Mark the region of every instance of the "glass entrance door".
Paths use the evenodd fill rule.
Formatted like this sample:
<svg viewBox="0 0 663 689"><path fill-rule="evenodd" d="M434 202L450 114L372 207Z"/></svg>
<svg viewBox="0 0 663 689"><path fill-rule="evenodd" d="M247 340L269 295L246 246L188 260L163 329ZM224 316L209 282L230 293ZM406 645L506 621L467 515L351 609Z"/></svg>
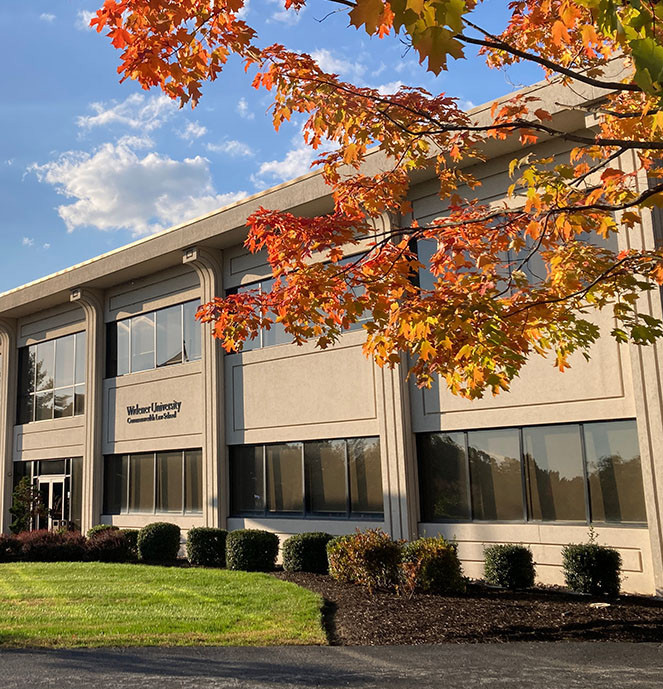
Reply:
<svg viewBox="0 0 663 689"><path fill-rule="evenodd" d="M62 526L66 527L69 515L68 498L67 492L65 489L65 483L66 479L63 477L47 477L39 476L38 481L39 491L44 505L47 511L47 515L39 519L39 528L46 529L60 528Z"/></svg>

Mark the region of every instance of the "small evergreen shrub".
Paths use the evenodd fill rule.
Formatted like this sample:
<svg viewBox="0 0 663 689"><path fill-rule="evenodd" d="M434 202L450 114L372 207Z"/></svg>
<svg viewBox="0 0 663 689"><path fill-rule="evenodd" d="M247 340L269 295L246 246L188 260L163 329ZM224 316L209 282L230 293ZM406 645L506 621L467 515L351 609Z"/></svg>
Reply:
<svg viewBox="0 0 663 689"><path fill-rule="evenodd" d="M226 542L228 531L219 528L195 527L188 531L186 547L188 561L194 565L210 567L225 567L226 561Z"/></svg>
<svg viewBox="0 0 663 689"><path fill-rule="evenodd" d="M16 561L19 557L21 546L19 540L13 535L4 535L0 534L0 563L5 562L11 562Z"/></svg>
<svg viewBox="0 0 663 689"><path fill-rule="evenodd" d="M140 559L153 562L167 562L175 560L177 558L180 546L180 527L174 524L163 522L156 522L147 525L140 529L137 540L137 546Z"/></svg>
<svg viewBox="0 0 663 689"><path fill-rule="evenodd" d="M16 538L20 544L20 559L28 561L80 561L86 558L86 539L80 532L37 530L19 533Z"/></svg>
<svg viewBox="0 0 663 689"><path fill-rule="evenodd" d="M330 575L337 580L362 585L373 591L377 589L394 589L399 582L402 544L391 539L389 535L378 529L374 529L336 538L328 543L327 548Z"/></svg>
<svg viewBox="0 0 663 689"><path fill-rule="evenodd" d="M620 590L621 576L621 556L617 550L592 542L584 544L571 544L564 547L562 551L563 561L563 568L566 584L572 591L595 595L617 596Z"/></svg>
<svg viewBox="0 0 663 689"><path fill-rule="evenodd" d="M124 533L116 528L99 530L88 538L86 545L88 559L95 561L108 562L126 562L132 558L128 541Z"/></svg>
<svg viewBox="0 0 663 689"><path fill-rule="evenodd" d="M417 539L403 545L402 562L402 584L404 589L411 593L415 591L444 594L464 593L466 586L455 543L448 542L442 536Z"/></svg>
<svg viewBox="0 0 663 689"><path fill-rule="evenodd" d="M530 588L534 585L535 575L535 570L531 550L525 546L513 544L495 544L484 549L484 575L487 582L493 585L499 586L513 590Z"/></svg>
<svg viewBox="0 0 663 689"><path fill-rule="evenodd" d="M33 523L37 523L39 518L45 518L49 512L43 503L41 494L36 484L32 483L30 479L26 476L21 479L12 493L12 504L9 511L13 518L10 527L11 534L17 534L29 531Z"/></svg>
<svg viewBox="0 0 663 689"><path fill-rule="evenodd" d="M117 526L106 524L98 524L93 526L88 530L86 534L87 538L91 538L98 533L109 530L119 530Z"/></svg>
<svg viewBox="0 0 663 689"><path fill-rule="evenodd" d="M262 530L243 529L228 533L226 543L226 564L228 569L246 571L272 571L275 567L279 544L278 535Z"/></svg>
<svg viewBox="0 0 663 689"><path fill-rule="evenodd" d="M319 532L308 532L294 535L284 541L282 551L283 567L285 571L299 571L326 574L328 570L327 545L333 538L330 534Z"/></svg>
<svg viewBox="0 0 663 689"><path fill-rule="evenodd" d="M131 558L136 559L138 558L138 541L139 529L123 529L122 533L125 537L129 550Z"/></svg>

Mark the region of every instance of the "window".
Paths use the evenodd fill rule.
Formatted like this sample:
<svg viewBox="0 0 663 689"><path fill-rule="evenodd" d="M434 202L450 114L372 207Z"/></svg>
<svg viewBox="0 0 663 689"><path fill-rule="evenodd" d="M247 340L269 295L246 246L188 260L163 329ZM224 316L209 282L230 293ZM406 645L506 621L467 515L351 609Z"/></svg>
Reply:
<svg viewBox="0 0 663 689"><path fill-rule="evenodd" d="M646 517L636 425L634 420L484 430L464 432L418 434L417 439L421 513L421 521L507 521L645 523Z"/></svg>
<svg viewBox="0 0 663 689"><path fill-rule="evenodd" d="M202 450L178 451L134 454L130 455L112 455L104 457L104 514L145 513L162 513L185 514L202 512Z"/></svg>
<svg viewBox="0 0 663 689"><path fill-rule="evenodd" d="M199 300L191 301L107 324L107 378L201 359L201 326L195 317L199 304Z"/></svg>
<svg viewBox="0 0 663 689"><path fill-rule="evenodd" d="M230 475L231 515L280 515L383 519L383 492L378 438L353 438L252 446L231 446L230 451Z"/></svg>
<svg viewBox="0 0 663 689"><path fill-rule="evenodd" d="M19 349L19 369L17 423L22 424L39 421L70 417L83 414L85 410L85 392L86 332L81 332Z"/></svg>

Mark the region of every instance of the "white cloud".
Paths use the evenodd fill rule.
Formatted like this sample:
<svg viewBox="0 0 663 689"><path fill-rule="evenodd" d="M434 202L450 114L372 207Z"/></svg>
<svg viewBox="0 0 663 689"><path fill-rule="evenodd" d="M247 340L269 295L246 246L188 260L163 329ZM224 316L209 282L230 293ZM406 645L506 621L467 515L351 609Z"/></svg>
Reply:
<svg viewBox="0 0 663 689"><path fill-rule="evenodd" d="M169 98L162 94L147 98L141 94L132 94L122 102L110 104L98 102L94 102L89 106L95 114L77 117L77 123L80 128L88 129L99 126L106 126L117 124L146 132L152 131L162 126L167 119L177 110L177 105Z"/></svg>
<svg viewBox="0 0 663 689"><path fill-rule="evenodd" d="M255 155L254 150L247 144L237 140L225 140L218 144L210 143L206 144L206 149L211 152L218 153L224 153L233 157L251 157Z"/></svg>
<svg viewBox="0 0 663 689"><path fill-rule="evenodd" d="M319 153L308 146L297 137L298 142L293 149L288 151L283 159L279 160L266 161L260 164L257 174L252 176L252 181L259 186L268 183L283 182L310 172L312 163L317 157Z"/></svg>
<svg viewBox="0 0 663 689"><path fill-rule="evenodd" d="M300 20L305 8L298 11L292 9L286 10L281 0L270 0L271 3L280 7L272 13L268 22L276 22L292 26L296 25Z"/></svg>
<svg viewBox="0 0 663 689"><path fill-rule="evenodd" d="M384 96L389 95L396 93L403 84L399 79L395 81L373 87L379 92L379 94Z"/></svg>
<svg viewBox="0 0 663 689"><path fill-rule="evenodd" d="M90 22L92 18L97 14L93 11L83 10L78 10L77 15L75 23L75 27L80 30L90 30L95 31L94 27L90 27Z"/></svg>
<svg viewBox="0 0 663 689"><path fill-rule="evenodd" d="M241 97L237 103L236 108L239 115L245 119L252 120L255 118L254 113L250 111L248 103L244 97Z"/></svg>
<svg viewBox="0 0 663 689"><path fill-rule="evenodd" d="M14 160L12 157L11 159L7 159L4 161L5 165L10 166L11 166L14 164Z"/></svg>
<svg viewBox="0 0 663 689"><path fill-rule="evenodd" d="M56 19L56 15L49 13L44 13L40 14L39 19L46 22L51 23Z"/></svg>
<svg viewBox="0 0 663 689"><path fill-rule="evenodd" d="M476 104L470 100L466 99L459 99L458 103L458 107L463 110L468 111L476 107Z"/></svg>
<svg viewBox="0 0 663 689"><path fill-rule="evenodd" d="M246 196L245 192L218 194L214 188L207 159L200 156L176 160L156 152L138 153L150 140L138 137L124 137L117 142L103 144L93 152L70 151L45 164L30 166L29 171L35 173L39 180L54 186L57 192L71 201L58 207L58 212L70 232L79 227L92 227L106 231L127 229L137 236L151 233L214 210Z"/></svg>
<svg viewBox="0 0 663 689"><path fill-rule="evenodd" d="M30 247L34 246L34 239L27 237L23 237L22 240L22 246L26 247Z"/></svg>
<svg viewBox="0 0 663 689"><path fill-rule="evenodd" d="M178 131L178 136L188 141L192 141L199 138L203 136L207 133L207 128L199 123L200 122L194 121L196 122L188 122L184 130L179 132Z"/></svg>
<svg viewBox="0 0 663 689"><path fill-rule="evenodd" d="M244 20L249 13L250 11L250 0L244 0L244 4L242 8L237 12L237 17Z"/></svg>
<svg viewBox="0 0 663 689"><path fill-rule="evenodd" d="M365 73L366 67L362 64L356 61L346 60L336 56L326 49L320 49L311 53L311 57L316 61L322 70L329 73L333 73L355 77L360 77Z"/></svg>

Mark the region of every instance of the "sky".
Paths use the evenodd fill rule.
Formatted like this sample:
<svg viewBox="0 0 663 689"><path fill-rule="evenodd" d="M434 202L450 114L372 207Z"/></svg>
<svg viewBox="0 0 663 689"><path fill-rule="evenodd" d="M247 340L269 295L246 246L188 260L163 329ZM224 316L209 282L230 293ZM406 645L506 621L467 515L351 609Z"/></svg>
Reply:
<svg viewBox="0 0 663 689"><path fill-rule="evenodd" d="M0 239L0 293L216 209L309 171L314 154L302 144L299 119L274 132L269 113L269 93L253 89L239 61L231 62L218 80L205 86L197 109L182 108L158 91L144 91L135 82L118 83L119 55L106 38L88 27L91 15L103 0L3 0L0 4L0 34L4 50L3 93L0 97ZM426 72L396 36L380 40L348 26L348 15L326 0L312 0L300 14L284 10L279 0L250 0L245 10L246 20L258 30L260 44L279 42L293 49L314 55L323 68L359 85L380 88L385 94L397 90L400 84L423 86L435 94L443 92L458 99L468 109L542 78L535 68L515 66L505 71L489 70L471 47L467 52L469 59L450 63L450 69L438 77ZM506 18L506 0L485 0L476 20L488 29L499 30Z"/></svg>

